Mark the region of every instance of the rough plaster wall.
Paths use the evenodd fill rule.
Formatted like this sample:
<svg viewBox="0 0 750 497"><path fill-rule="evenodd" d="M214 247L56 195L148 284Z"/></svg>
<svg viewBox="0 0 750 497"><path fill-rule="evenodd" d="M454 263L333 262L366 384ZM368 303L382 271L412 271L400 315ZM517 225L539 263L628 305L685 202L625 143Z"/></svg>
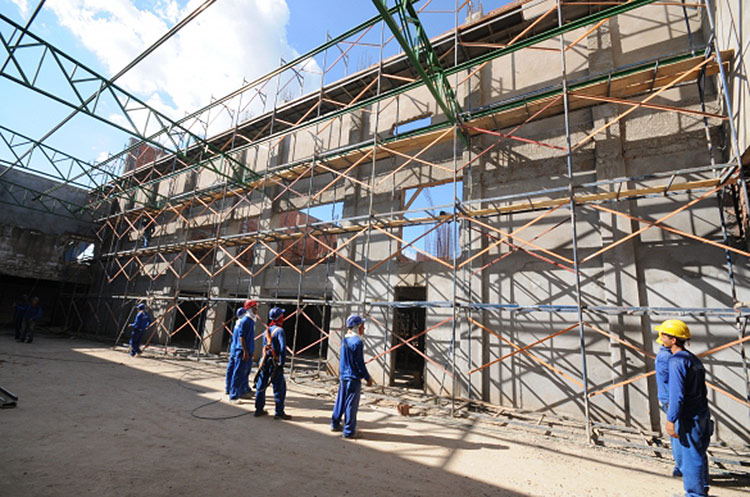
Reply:
<svg viewBox="0 0 750 497"><path fill-rule="evenodd" d="M717 39L722 50L729 49L734 50L735 59L731 65L732 69L729 74L729 81L733 118L737 130L741 155L750 147L750 125L747 118L750 113L750 62L748 56L750 52L750 8L746 0L714 0Z"/></svg>
<svg viewBox="0 0 750 497"><path fill-rule="evenodd" d="M31 211L27 208L18 205L17 201L21 199L21 204L33 208L37 207L31 195L24 195L20 189L14 197L10 197L6 192L0 193L0 201L3 205L2 212L3 219L12 221L7 223L23 228L31 229L50 234L61 234L67 232L89 234L93 227L91 219L86 217L75 219L37 211ZM81 206L87 205L88 195L86 191L78 188L66 185L61 187L59 182L34 175L15 169L3 174L3 180L24 186L40 192L55 188L54 197ZM6 171L5 167L0 167L0 172Z"/></svg>
<svg viewBox="0 0 750 497"><path fill-rule="evenodd" d="M76 235L91 238L93 234L93 224L90 218L74 219L27 208L17 204L18 200L31 208L36 207L31 195L25 195L20 191L12 198L6 191L0 194L2 205L0 212L0 273L22 277L83 283L89 281L88 267L73 267L62 260L66 244ZM54 196L62 200L83 206L88 202L88 196L85 190L69 186L61 186L58 182L17 170L11 170L3 175L3 180L41 191L56 188Z"/></svg>
<svg viewBox="0 0 750 497"><path fill-rule="evenodd" d="M43 233L37 230L23 229L14 225L0 224L0 274L26 278L83 283L89 282L89 276L88 266L66 264L63 259L65 244L69 239L66 233L61 235Z"/></svg>
<svg viewBox="0 0 750 497"><path fill-rule="evenodd" d="M697 48L705 42L702 31L702 9L693 7L686 7L688 20L686 24L682 9L663 5L649 5L618 16L609 23L612 34L612 53L616 67L653 59L657 55L674 55L688 52L690 48L688 36L691 35L693 44ZM687 26L691 27L689 33Z"/></svg>

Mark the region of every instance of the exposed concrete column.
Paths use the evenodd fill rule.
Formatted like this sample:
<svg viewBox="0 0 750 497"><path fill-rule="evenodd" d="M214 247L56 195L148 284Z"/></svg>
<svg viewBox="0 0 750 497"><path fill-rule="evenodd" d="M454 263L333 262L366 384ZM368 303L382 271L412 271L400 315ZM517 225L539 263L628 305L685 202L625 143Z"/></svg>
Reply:
<svg viewBox="0 0 750 497"><path fill-rule="evenodd" d="M204 339L202 343L201 352L216 354L221 352L223 333L224 316L226 316L227 306L227 302L217 302L207 310L205 324L203 334ZM209 294L212 297L218 296L218 287L213 287Z"/></svg>
<svg viewBox="0 0 750 497"><path fill-rule="evenodd" d="M487 342L487 333L480 328L466 321L463 312L459 312L459 326L457 335L466 348L468 364L461 365L458 371L467 376L469 371L483 364L488 361ZM486 296L484 271L473 275L474 268L484 265L488 262L488 257L485 253L456 274L459 279L459 297L469 302L485 302ZM485 162L484 158L480 158L471 171L465 168L463 190L465 199L480 198L484 197L484 193L482 177L483 166ZM473 399L489 401L489 370L473 375L468 379L471 385L467 396ZM464 225L460 237L461 242L466 236L470 242L461 249L466 249L462 254L462 259L467 259L482 250L487 244L486 237L478 236L470 230L470 226ZM475 310L470 312L472 318L481 323L486 323L485 315L487 311L479 311ZM475 155L465 150L459 162L459 166L468 162ZM484 140L474 138L482 144ZM465 270L469 274L462 274Z"/></svg>
<svg viewBox="0 0 750 497"><path fill-rule="evenodd" d="M326 366L329 373L338 375L340 348L345 330L345 320L351 310L348 306L343 309L333 306L330 321ZM355 299L354 289L359 270L347 262L341 257L336 257L333 267L331 282L332 299L347 301ZM346 180L340 180L343 185L337 185L338 188L343 188L345 197L342 215L343 219L364 213L367 205L362 202L367 198L362 195L361 187L356 184L351 188ZM348 136L351 143L359 143L369 138L375 131L372 120L372 115L363 110L352 114L351 125ZM371 168L371 160L365 160L349 174L359 180L369 184ZM353 260L357 260L357 245L362 244L363 235L345 249L347 257ZM382 382L380 373L376 373L370 365L370 372L378 383ZM373 334L375 327L368 325L366 333L369 339ZM337 243L340 247L348 238L339 237Z"/></svg>
<svg viewBox="0 0 750 497"><path fill-rule="evenodd" d="M220 352L222 343L224 319L227 309L227 302L216 302L207 309L206 314L205 324L203 328L203 338L201 352L216 354ZM212 281L212 285L208 292L208 298L215 298L220 296L221 290L224 286L224 276L227 271L223 271L218 278ZM222 251L218 251L215 255L214 268L222 267L227 262L228 256Z"/></svg>
<svg viewBox="0 0 750 497"><path fill-rule="evenodd" d="M641 306L641 290L635 238L601 254L602 279L606 305L623 306ZM623 153L623 141L624 123L620 122L610 127L595 138L594 156L596 163L596 173L599 180L628 177L628 168ZM593 73L615 69L615 58L612 44L613 32L618 29L616 17L589 37L590 58L588 64ZM641 423L647 422L649 410L648 397L638 394L630 387L615 389L612 393L615 399L616 409L611 412L615 420L631 424L636 417ZM613 382L640 372L645 366L642 356L631 353L614 340L610 340L610 373ZM630 220L614 214L600 213L601 245L605 247L633 233L637 226ZM644 340L643 323L640 316L607 315L608 331L621 338L637 344ZM610 121L620 113L620 109L611 103L592 107L592 125L595 129ZM630 214L634 203L630 201L620 201L607 207ZM608 189L615 192L618 185L609 185ZM628 188L627 184L621 188Z"/></svg>

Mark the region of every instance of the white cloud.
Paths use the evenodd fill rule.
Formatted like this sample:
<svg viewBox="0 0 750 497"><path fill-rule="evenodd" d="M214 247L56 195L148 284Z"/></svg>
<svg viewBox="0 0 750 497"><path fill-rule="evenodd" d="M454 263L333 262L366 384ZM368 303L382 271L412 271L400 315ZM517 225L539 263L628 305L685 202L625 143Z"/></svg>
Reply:
<svg viewBox="0 0 750 497"><path fill-rule="evenodd" d="M208 104L212 96L218 98L240 87L244 79L250 81L278 67L280 57L290 60L298 55L286 40L286 26L290 17L286 0L221 0L210 6L194 20L116 82L175 120ZM71 31L103 64L110 75L115 74L160 37L175 23L197 8L205 0L158 0L150 10L139 10L132 0L57 0L48 4L63 25ZM210 134L230 126L228 113L220 114L212 109ZM262 111L262 103L257 97L249 111L256 114ZM229 102L226 106L234 111L238 102ZM310 69L317 69L317 64L307 64ZM247 94L243 101L249 100L251 94ZM266 90L275 87L268 84Z"/></svg>
<svg viewBox="0 0 750 497"><path fill-rule="evenodd" d="M17 6L22 17L25 18L27 15L29 11L29 7L28 2L27 0L11 0L11 2Z"/></svg>

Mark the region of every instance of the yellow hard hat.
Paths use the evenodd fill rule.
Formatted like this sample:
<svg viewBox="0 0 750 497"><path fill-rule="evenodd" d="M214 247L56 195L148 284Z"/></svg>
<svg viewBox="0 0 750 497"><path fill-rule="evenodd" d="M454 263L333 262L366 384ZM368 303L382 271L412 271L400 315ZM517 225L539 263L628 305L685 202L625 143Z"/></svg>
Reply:
<svg viewBox="0 0 750 497"><path fill-rule="evenodd" d="M662 333L685 340L690 339L691 335L688 326L683 321L675 319L668 319L653 329L661 334L657 339L657 343L664 344L661 340L661 336Z"/></svg>

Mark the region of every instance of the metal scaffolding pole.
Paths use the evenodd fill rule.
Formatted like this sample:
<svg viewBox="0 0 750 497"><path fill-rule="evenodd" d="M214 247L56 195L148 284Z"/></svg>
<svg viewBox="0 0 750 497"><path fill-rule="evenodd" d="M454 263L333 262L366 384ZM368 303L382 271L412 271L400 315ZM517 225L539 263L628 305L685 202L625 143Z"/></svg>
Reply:
<svg viewBox="0 0 750 497"><path fill-rule="evenodd" d="M564 36L561 32L559 39L561 60L562 91L564 108L565 136L567 148L566 156L569 202L572 241L573 263L575 275L575 284L580 351L581 355L581 374L583 385L583 395L586 435L589 443L593 443L589 397L588 375L583 312L584 304L581 289L581 279L579 265L577 222L573 164L569 109L569 101L567 83L567 71ZM557 0L558 27L563 27L562 0Z"/></svg>

